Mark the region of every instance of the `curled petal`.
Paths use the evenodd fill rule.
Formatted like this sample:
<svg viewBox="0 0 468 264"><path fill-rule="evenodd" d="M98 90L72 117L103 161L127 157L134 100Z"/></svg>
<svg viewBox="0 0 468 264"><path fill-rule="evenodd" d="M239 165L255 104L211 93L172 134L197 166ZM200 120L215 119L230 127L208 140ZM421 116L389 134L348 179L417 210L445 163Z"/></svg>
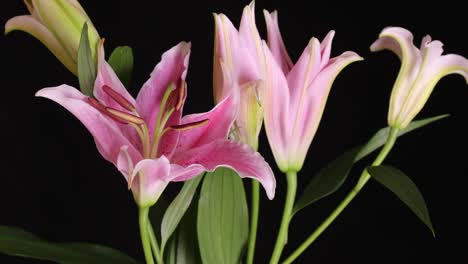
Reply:
<svg viewBox="0 0 468 264"><path fill-rule="evenodd" d="M117 162L121 146L128 146L128 152L132 160L141 160L141 155L137 149L116 124L116 122L105 116L98 110L87 102L87 97L76 89L66 85L55 87L42 89L36 93L36 96L47 98L63 106L80 120L90 132L94 138L99 151L104 158L114 164L117 164Z"/></svg>
<svg viewBox="0 0 468 264"><path fill-rule="evenodd" d="M203 166L207 171L213 171L218 167L227 167L233 169L242 177L252 178L258 180L263 186L270 200L274 198L276 183L273 172L268 164L259 153L254 151L247 145L225 139L219 139L198 147L185 151L174 158L173 162L181 166L186 167L194 164Z"/></svg>
<svg viewBox="0 0 468 264"><path fill-rule="evenodd" d="M32 16L30 15L24 15L15 17L14 17L7 21L5 28L5 34L7 34L14 30L18 30L26 32L30 34L37 39L43 43L73 74L77 75L77 67L76 63L72 57L70 56L50 30L49 30L41 23Z"/></svg>
<svg viewBox="0 0 468 264"><path fill-rule="evenodd" d="M410 91L412 85L417 77L422 62L422 58L419 50L413 43L413 36L410 31L399 27L390 27L384 29L381 33L378 40L375 41L371 46L371 51L377 51L387 49L397 54L401 61L401 67L391 95L390 104L389 117L388 115L389 124L394 124L398 116L399 111L402 107Z"/></svg>
<svg viewBox="0 0 468 264"><path fill-rule="evenodd" d="M460 55L452 54L447 54L449 55L440 56L435 59L429 64L424 64L425 66L422 70L421 76L415 84L414 83L413 91L408 98L404 108L401 111L400 115L402 119L401 122L401 127L406 127L423 107L427 101L437 83L445 76L452 74L459 74L463 77L468 85L468 60Z"/></svg>
<svg viewBox="0 0 468 264"><path fill-rule="evenodd" d="M287 74L293 66L292 60L289 56L282 38L278 23L278 15L277 11L270 13L264 9L264 13L268 34L268 45L275 59L280 66L284 74Z"/></svg>
<svg viewBox="0 0 468 264"><path fill-rule="evenodd" d="M143 159L136 164L132 176L134 179L131 187L135 200L139 205L144 207L153 205L158 199L169 182L169 178L171 166L169 161L164 155L157 159Z"/></svg>
<svg viewBox="0 0 468 264"><path fill-rule="evenodd" d="M171 164L170 179L172 181L185 181L191 179L196 176L199 175L205 171L204 167L198 164L192 164L186 167L181 166L176 164Z"/></svg>
<svg viewBox="0 0 468 264"><path fill-rule="evenodd" d="M116 165L117 169L122 173L126 180L127 180L129 189L131 188L133 179L134 163L131 157L128 152L128 146L126 145L121 147L117 160Z"/></svg>

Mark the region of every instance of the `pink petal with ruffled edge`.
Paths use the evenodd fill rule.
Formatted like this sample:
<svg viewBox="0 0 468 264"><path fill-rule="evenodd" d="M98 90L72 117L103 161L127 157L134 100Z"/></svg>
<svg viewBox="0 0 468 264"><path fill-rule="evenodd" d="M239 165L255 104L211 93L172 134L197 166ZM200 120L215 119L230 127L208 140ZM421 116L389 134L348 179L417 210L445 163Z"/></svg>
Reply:
<svg viewBox="0 0 468 264"><path fill-rule="evenodd" d="M157 159L145 159L138 162L133 171L133 180L131 188L135 199L138 204L143 207L153 205L158 199L170 181L169 179L171 167L169 161L164 155Z"/></svg>
<svg viewBox="0 0 468 264"><path fill-rule="evenodd" d="M199 164L209 171L213 171L218 167L227 167L233 169L242 177L252 178L258 180L263 186L270 200L274 198L276 182L274 176L274 175L270 167L259 153L254 151L247 145L225 139L220 139L218 140L212 141L207 144L188 150L174 157L173 163L186 167Z"/></svg>
<svg viewBox="0 0 468 264"><path fill-rule="evenodd" d="M116 124L116 122L108 117L103 115L96 109L87 102L87 97L76 89L66 85L62 85L57 87L47 88L42 89L36 93L36 96L47 98L61 105L78 118L90 132L94 138L100 154L107 160L117 165L117 160L119 155L121 146L128 146L128 151L133 160L141 160L141 155L137 149L133 144L125 135Z"/></svg>

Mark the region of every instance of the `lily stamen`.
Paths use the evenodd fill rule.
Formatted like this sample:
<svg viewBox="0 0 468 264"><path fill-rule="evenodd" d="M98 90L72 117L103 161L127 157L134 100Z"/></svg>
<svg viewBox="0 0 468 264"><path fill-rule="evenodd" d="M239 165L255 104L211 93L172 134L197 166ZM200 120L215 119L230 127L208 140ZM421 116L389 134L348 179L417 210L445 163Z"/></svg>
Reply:
<svg viewBox="0 0 468 264"><path fill-rule="evenodd" d="M120 94L113 89L109 86L108 85L104 85L102 88L103 91L108 95L117 103L121 106L129 111L133 112L137 112L135 110L135 106Z"/></svg>
<svg viewBox="0 0 468 264"><path fill-rule="evenodd" d="M206 119L202 120L189 123L179 125L175 125L167 127L162 131L161 136L162 137L167 131L171 130L184 131L192 129L203 126L209 123L209 119Z"/></svg>

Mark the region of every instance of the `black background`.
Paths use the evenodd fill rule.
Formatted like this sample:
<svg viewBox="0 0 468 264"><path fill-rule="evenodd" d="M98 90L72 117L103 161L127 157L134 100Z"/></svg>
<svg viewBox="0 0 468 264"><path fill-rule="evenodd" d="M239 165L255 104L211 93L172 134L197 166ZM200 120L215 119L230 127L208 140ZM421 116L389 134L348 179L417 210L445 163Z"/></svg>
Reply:
<svg viewBox="0 0 468 264"><path fill-rule="evenodd" d="M142 260L138 231L136 207L122 177L112 165L101 158L90 135L78 121L55 103L34 97L34 93L41 88L65 83L77 86L77 80L36 40L21 31L0 38L1 91L0 104L2 150L0 184L0 224L20 226L52 241L85 241L103 244L119 249ZM372 181L336 221L296 263L304 263L421 263L467 263L468 225L466 212L466 151L468 143L466 127L468 90L461 76L449 76L439 83L419 118L450 112L450 118L401 138L385 163L397 166L411 176L425 196L437 235L434 239L424 225L394 195ZM467 19L464 9L447 1L432 5L427 2L410 7L405 3L375 1L371 4L342 4L337 1L260 1L256 2L258 27L265 38L262 9L279 9L280 25L287 47L295 61L312 36L323 38L330 28L337 31L332 50L333 57L347 50L354 50L366 59L345 69L335 82L320 126L299 177L299 192L313 174L329 161L350 147L362 143L378 129L385 126L390 91L399 68L399 59L389 52L370 53L368 48L385 26L394 25L408 27L415 35L417 43L427 33L444 42L446 51L468 56ZM242 9L248 1L113 1L81 1L102 36L106 38L107 52L119 45L132 45L136 56L134 83L129 89L135 95L164 51L183 40L192 41L192 52L188 77L189 87L185 113L203 112L212 108L212 57L214 25L211 12L224 12L238 25ZM256 263L266 263L272 249L284 199L285 179L276 168L264 134L262 133L260 150L276 171L277 193L274 201L268 201L262 191L262 201ZM303 211L291 223L290 242L284 251L287 255L322 221L352 185L363 166L369 164L369 159L359 164L341 192ZM0 22L5 23L8 18L28 12L21 1L2 1ZM0 263L35 263L5 256ZM176 193L181 184L172 184L165 194L169 198Z"/></svg>

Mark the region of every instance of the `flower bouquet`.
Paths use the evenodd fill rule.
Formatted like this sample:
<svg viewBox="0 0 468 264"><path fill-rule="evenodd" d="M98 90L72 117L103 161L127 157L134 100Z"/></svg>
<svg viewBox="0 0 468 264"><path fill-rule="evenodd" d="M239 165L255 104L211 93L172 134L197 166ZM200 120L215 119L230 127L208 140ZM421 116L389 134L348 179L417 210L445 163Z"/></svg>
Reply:
<svg viewBox="0 0 468 264"><path fill-rule="evenodd" d="M412 32L402 27L384 27L370 47L371 52L388 50L394 53L401 63L391 93L386 127L380 129L365 141L360 141L327 164L313 176L303 172L310 146L318 130L334 80L354 64L367 63L357 52L331 49L337 32L331 30L322 38L311 37L297 60L292 60L281 35L278 11L264 11L259 18L253 2L244 7L239 24L234 23L223 13L214 13L214 52L204 63L212 62L212 89L200 89L190 86L189 64L192 43L181 41L166 50L134 97L131 90L134 71L134 55L131 46L120 46L110 51L100 30L77 0L24 0L28 14L10 18L5 25L5 33L24 31L43 43L77 80L77 87L66 84L36 90L38 103L43 104L53 101L76 117L90 133L101 157L115 167L114 172L123 176L121 186L131 193L138 212L134 217L138 220L140 247L145 263L286 263L301 262L301 256L334 222L370 181L376 181L398 197L430 231L435 237L435 232L426 202L416 184L401 170L384 162L400 136L446 118L446 114L416 119L439 81L448 74L460 74L468 81L468 59L456 54L444 54L442 42L427 36L415 42ZM139 263L133 257L109 247L88 243L51 243L16 226L0 226L0 253L62 263ZM260 213L260 202L263 196L273 200L277 189L285 193L283 210L270 214L279 220L278 229L267 231L275 235L274 245L266 259L255 255L262 237L258 230L266 219ZM325 216L314 216L322 221L316 226L298 227L292 224L292 219L305 216L297 213L340 190L357 162L364 166L354 182ZM202 113L185 114L184 107L194 93L205 93L208 98L212 90L214 100L212 109ZM272 155L259 149L262 126ZM290 233L299 230L305 232L302 241L294 241ZM165 195L171 185L182 186L175 195ZM267 34L260 34L259 21L265 24ZM160 210L159 217L150 217L150 210ZM285 177L285 184L276 184L280 177ZM294 245L288 252L284 250L287 245Z"/></svg>

